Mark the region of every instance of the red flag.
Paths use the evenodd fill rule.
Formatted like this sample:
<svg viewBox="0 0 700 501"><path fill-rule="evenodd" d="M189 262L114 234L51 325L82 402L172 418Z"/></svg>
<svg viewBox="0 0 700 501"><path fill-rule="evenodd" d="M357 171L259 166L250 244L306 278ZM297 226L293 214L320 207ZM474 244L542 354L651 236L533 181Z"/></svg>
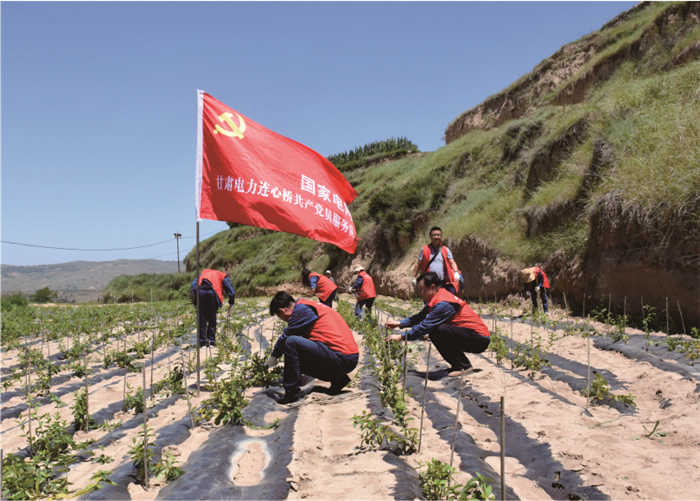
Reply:
<svg viewBox="0 0 700 501"><path fill-rule="evenodd" d="M196 206L198 218L232 222L286 232L333 244L353 254L357 245L353 220L347 206L358 194L340 172L323 156L303 145L269 130L249 119L202 91L198 91L198 133Z"/></svg>

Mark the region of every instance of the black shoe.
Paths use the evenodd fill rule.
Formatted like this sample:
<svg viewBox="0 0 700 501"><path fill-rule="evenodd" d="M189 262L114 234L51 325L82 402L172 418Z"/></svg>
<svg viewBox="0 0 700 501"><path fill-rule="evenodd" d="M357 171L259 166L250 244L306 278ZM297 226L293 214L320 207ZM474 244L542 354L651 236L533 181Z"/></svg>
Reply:
<svg viewBox="0 0 700 501"><path fill-rule="evenodd" d="M339 394L342 390L344 388L350 383L351 379L347 374L342 374L344 375L339 376L332 381L329 392L331 395L335 395Z"/></svg>
<svg viewBox="0 0 700 501"><path fill-rule="evenodd" d="M285 394L284 396L279 403L284 405L289 404L296 402L301 398L301 394L290 395L286 393Z"/></svg>

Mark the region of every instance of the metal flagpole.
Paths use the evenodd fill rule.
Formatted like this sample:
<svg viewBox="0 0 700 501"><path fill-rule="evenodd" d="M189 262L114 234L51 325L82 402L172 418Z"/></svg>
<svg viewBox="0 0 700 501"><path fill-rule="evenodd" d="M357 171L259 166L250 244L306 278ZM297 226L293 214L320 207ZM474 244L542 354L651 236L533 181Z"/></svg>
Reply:
<svg viewBox="0 0 700 501"><path fill-rule="evenodd" d="M198 220L196 224L196 302L197 319L196 328L197 350L197 397L200 396L200 333L199 331L200 327L200 317L201 313L200 310L201 306L200 289L199 277L200 275L199 250L200 236L200 225Z"/></svg>

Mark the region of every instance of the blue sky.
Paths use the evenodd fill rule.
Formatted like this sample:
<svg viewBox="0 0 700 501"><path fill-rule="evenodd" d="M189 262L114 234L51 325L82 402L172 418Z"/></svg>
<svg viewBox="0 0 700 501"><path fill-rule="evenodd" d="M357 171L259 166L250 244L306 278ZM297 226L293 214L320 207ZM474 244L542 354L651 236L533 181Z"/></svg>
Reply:
<svg viewBox="0 0 700 501"><path fill-rule="evenodd" d="M105 249L133 247L168 241L163 244L129 251L85 252L25 247L2 243L1 264L26 265L142 258L176 259L175 231L182 233L181 258L195 243L194 184L196 136L196 89L201 89L269 129L300 142L326 156L389 137L405 136L426 152L442 148L445 128L456 116L512 83L562 46L595 30L637 2L307 2L5 2L1 3L1 91L2 107L1 240L54 247ZM227 227L224 222L202 221L200 232L204 236Z"/></svg>

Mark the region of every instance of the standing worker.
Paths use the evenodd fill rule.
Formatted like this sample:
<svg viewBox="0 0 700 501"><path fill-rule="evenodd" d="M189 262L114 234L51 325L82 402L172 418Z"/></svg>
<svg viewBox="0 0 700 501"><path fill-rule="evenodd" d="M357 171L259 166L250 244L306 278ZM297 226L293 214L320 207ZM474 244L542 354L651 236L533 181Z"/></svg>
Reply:
<svg viewBox="0 0 700 501"><path fill-rule="evenodd" d="M300 398L302 375L307 375L331 383L329 394L337 395L350 381L348 375L357 366L359 358L359 349L350 329L340 314L331 308L313 301L302 299L296 300L288 293L280 290L270 302L270 315L275 315L289 324L277 341L267 363L269 368L274 368L284 354L283 384L286 392L282 403L292 403Z"/></svg>
<svg viewBox="0 0 700 501"><path fill-rule="evenodd" d="M371 316L371 310L376 297L376 294L373 280L361 265L353 270L353 276L357 274L357 281L352 285L352 289L357 293L357 301L355 309L355 314L358 320L363 320L362 308L365 307L367 314Z"/></svg>
<svg viewBox="0 0 700 501"><path fill-rule="evenodd" d="M332 274L330 270L326 270L326 277L330 279L334 284L335 282L335 281L333 277L331 276Z"/></svg>
<svg viewBox="0 0 700 501"><path fill-rule="evenodd" d="M537 293L539 292L541 296L544 314L549 315L548 304L548 300L547 291L550 287L546 274L538 267L532 267L521 270L520 274L526 292L529 292L532 299L532 308L534 313L537 309Z"/></svg>
<svg viewBox="0 0 700 501"><path fill-rule="evenodd" d="M229 304L228 311L229 316L235 301L235 292L228 278L227 274L221 271L206 269L201 272L199 279L199 286L200 292L199 297L200 303L199 336L199 345L205 345L216 346L216 338L217 310L223 305L223 292L225 291L228 297ZM191 290L196 296L197 279L192 282Z"/></svg>
<svg viewBox="0 0 700 501"><path fill-rule="evenodd" d="M337 287L333 281L326 277L317 273L304 269L302 272L302 283L312 289L311 297L315 294L323 304L332 308L332 303L336 296Z"/></svg>
<svg viewBox="0 0 700 501"><path fill-rule="evenodd" d="M431 228L429 233L431 240L431 244L424 245L420 253L413 275L412 286L416 285L415 276L429 272L436 273L446 290L456 296L458 286L461 279L461 274L451 252L447 247L442 245L442 229L436 226Z"/></svg>
<svg viewBox="0 0 700 501"><path fill-rule="evenodd" d="M418 277L417 290L426 305L418 314L398 321L392 320L386 322L386 327L390 329L412 327L408 332L389 335L388 340L396 342L421 339L427 334L442 357L449 364L448 377L459 376L474 368L465 353L481 353L489 347L490 335L487 327L477 314L472 310L468 304L441 286L441 281L435 272L428 272Z"/></svg>

